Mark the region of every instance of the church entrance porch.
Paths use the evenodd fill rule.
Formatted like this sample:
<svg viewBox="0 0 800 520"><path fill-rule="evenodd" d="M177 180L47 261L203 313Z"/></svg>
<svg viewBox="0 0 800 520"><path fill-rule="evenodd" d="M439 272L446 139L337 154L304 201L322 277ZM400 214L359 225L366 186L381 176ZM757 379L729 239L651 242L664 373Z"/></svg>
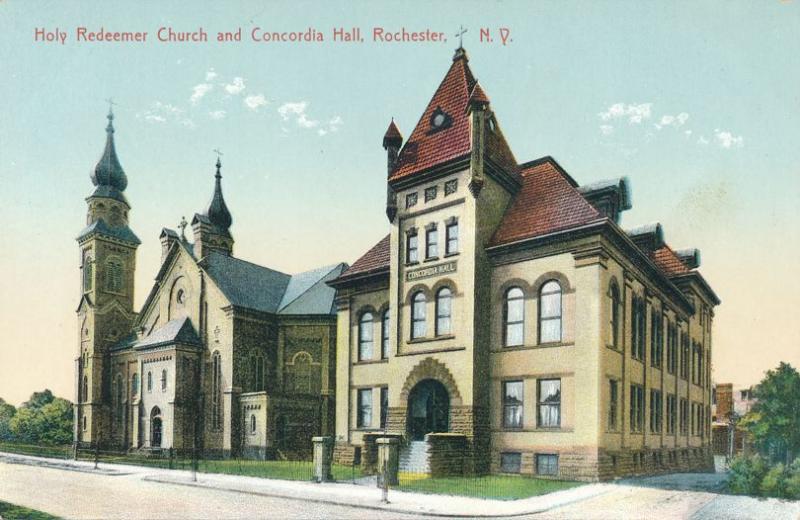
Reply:
<svg viewBox="0 0 800 520"><path fill-rule="evenodd" d="M448 391L442 383L433 379L425 379L416 384L409 394L407 408L408 412L407 423L407 431L410 441L423 441L427 433L440 433L449 431L450 397Z"/></svg>

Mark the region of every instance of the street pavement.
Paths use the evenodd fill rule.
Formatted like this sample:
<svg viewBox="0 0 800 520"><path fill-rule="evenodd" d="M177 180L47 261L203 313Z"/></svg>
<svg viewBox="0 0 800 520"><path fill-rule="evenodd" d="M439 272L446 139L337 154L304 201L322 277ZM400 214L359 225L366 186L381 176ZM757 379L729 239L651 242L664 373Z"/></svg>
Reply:
<svg viewBox="0 0 800 520"><path fill-rule="evenodd" d="M375 488L345 484L319 484L223 475L198 474L198 482L193 482L189 472L106 464L101 463L99 472L89 463L0 454L0 500L44 511L63 518L108 519L144 518L184 519L293 518L369 518L416 518L446 515L469 518L484 516L544 519L698 519L800 519L800 503L720 494L724 487L724 476L719 474L679 474L626 480L611 484L593 484L529 499L512 501L499 501L390 491L390 504L381 504L379 491Z"/></svg>

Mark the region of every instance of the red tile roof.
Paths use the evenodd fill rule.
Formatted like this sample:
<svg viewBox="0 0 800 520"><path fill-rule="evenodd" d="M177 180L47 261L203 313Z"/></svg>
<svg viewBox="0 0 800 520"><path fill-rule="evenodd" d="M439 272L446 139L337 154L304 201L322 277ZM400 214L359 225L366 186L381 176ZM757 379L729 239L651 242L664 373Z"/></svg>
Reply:
<svg viewBox="0 0 800 520"><path fill-rule="evenodd" d="M604 217L582 196L568 179L561 172L554 161L550 157L524 165L520 174L521 188L507 210L502 221L492 237L491 245L500 245L531 238L602 220Z"/></svg>
<svg viewBox="0 0 800 520"><path fill-rule="evenodd" d="M472 90L470 97L470 101L484 103L488 103L490 102L488 97L477 80L474 87Z"/></svg>
<svg viewBox="0 0 800 520"><path fill-rule="evenodd" d="M649 253L651 260L668 276L673 276L690 272L690 270L686 266L669 246L665 244L664 246Z"/></svg>
<svg viewBox="0 0 800 520"><path fill-rule="evenodd" d="M340 276L340 279L366 274L389 268L390 256L390 235L388 235L380 241L357 260Z"/></svg>
<svg viewBox="0 0 800 520"><path fill-rule="evenodd" d="M403 178L441 163L464 156L471 151L470 125L466 110L469 97L476 83L465 57L454 60L446 75L437 89L411 135L399 154L397 165L390 178L393 180ZM442 130L431 132L430 120L438 107L451 118L450 126Z"/></svg>

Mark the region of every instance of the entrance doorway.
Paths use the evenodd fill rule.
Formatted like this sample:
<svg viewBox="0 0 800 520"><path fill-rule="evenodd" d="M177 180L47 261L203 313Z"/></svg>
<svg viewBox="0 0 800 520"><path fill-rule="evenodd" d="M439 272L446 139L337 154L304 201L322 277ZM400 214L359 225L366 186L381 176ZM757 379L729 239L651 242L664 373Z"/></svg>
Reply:
<svg viewBox="0 0 800 520"><path fill-rule="evenodd" d="M416 384L409 394L408 403L407 429L409 436L412 441L424 440L425 433L449 432L449 417L450 397L444 385L438 381L431 379L425 379Z"/></svg>
<svg viewBox="0 0 800 520"><path fill-rule="evenodd" d="M158 407L154 407L151 412L151 447L156 448L161 447L162 439L162 422L160 409Z"/></svg>

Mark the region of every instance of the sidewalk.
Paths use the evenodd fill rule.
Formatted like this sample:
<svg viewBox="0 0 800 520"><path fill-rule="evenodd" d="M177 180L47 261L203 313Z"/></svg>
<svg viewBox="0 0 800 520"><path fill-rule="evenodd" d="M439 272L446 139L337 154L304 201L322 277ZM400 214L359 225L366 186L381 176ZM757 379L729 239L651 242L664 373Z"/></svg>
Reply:
<svg viewBox="0 0 800 520"><path fill-rule="evenodd" d="M531 498L516 500L488 500L466 497L413 493L389 490L389 504L381 503L381 489L347 483L327 483L321 484L299 481L277 480L231 475L197 473L197 482L192 481L191 472L106 463L101 462L98 470L94 470L94 462L65 460L4 453L0 453L0 461L9 463L33 465L71 471L96 472L110 477L121 476L166 484L197 487L244 494L288 499L400 513L442 517L453 517L464 516L476 518L507 517L538 513L598 496L610 491L613 486L606 484L590 484Z"/></svg>

